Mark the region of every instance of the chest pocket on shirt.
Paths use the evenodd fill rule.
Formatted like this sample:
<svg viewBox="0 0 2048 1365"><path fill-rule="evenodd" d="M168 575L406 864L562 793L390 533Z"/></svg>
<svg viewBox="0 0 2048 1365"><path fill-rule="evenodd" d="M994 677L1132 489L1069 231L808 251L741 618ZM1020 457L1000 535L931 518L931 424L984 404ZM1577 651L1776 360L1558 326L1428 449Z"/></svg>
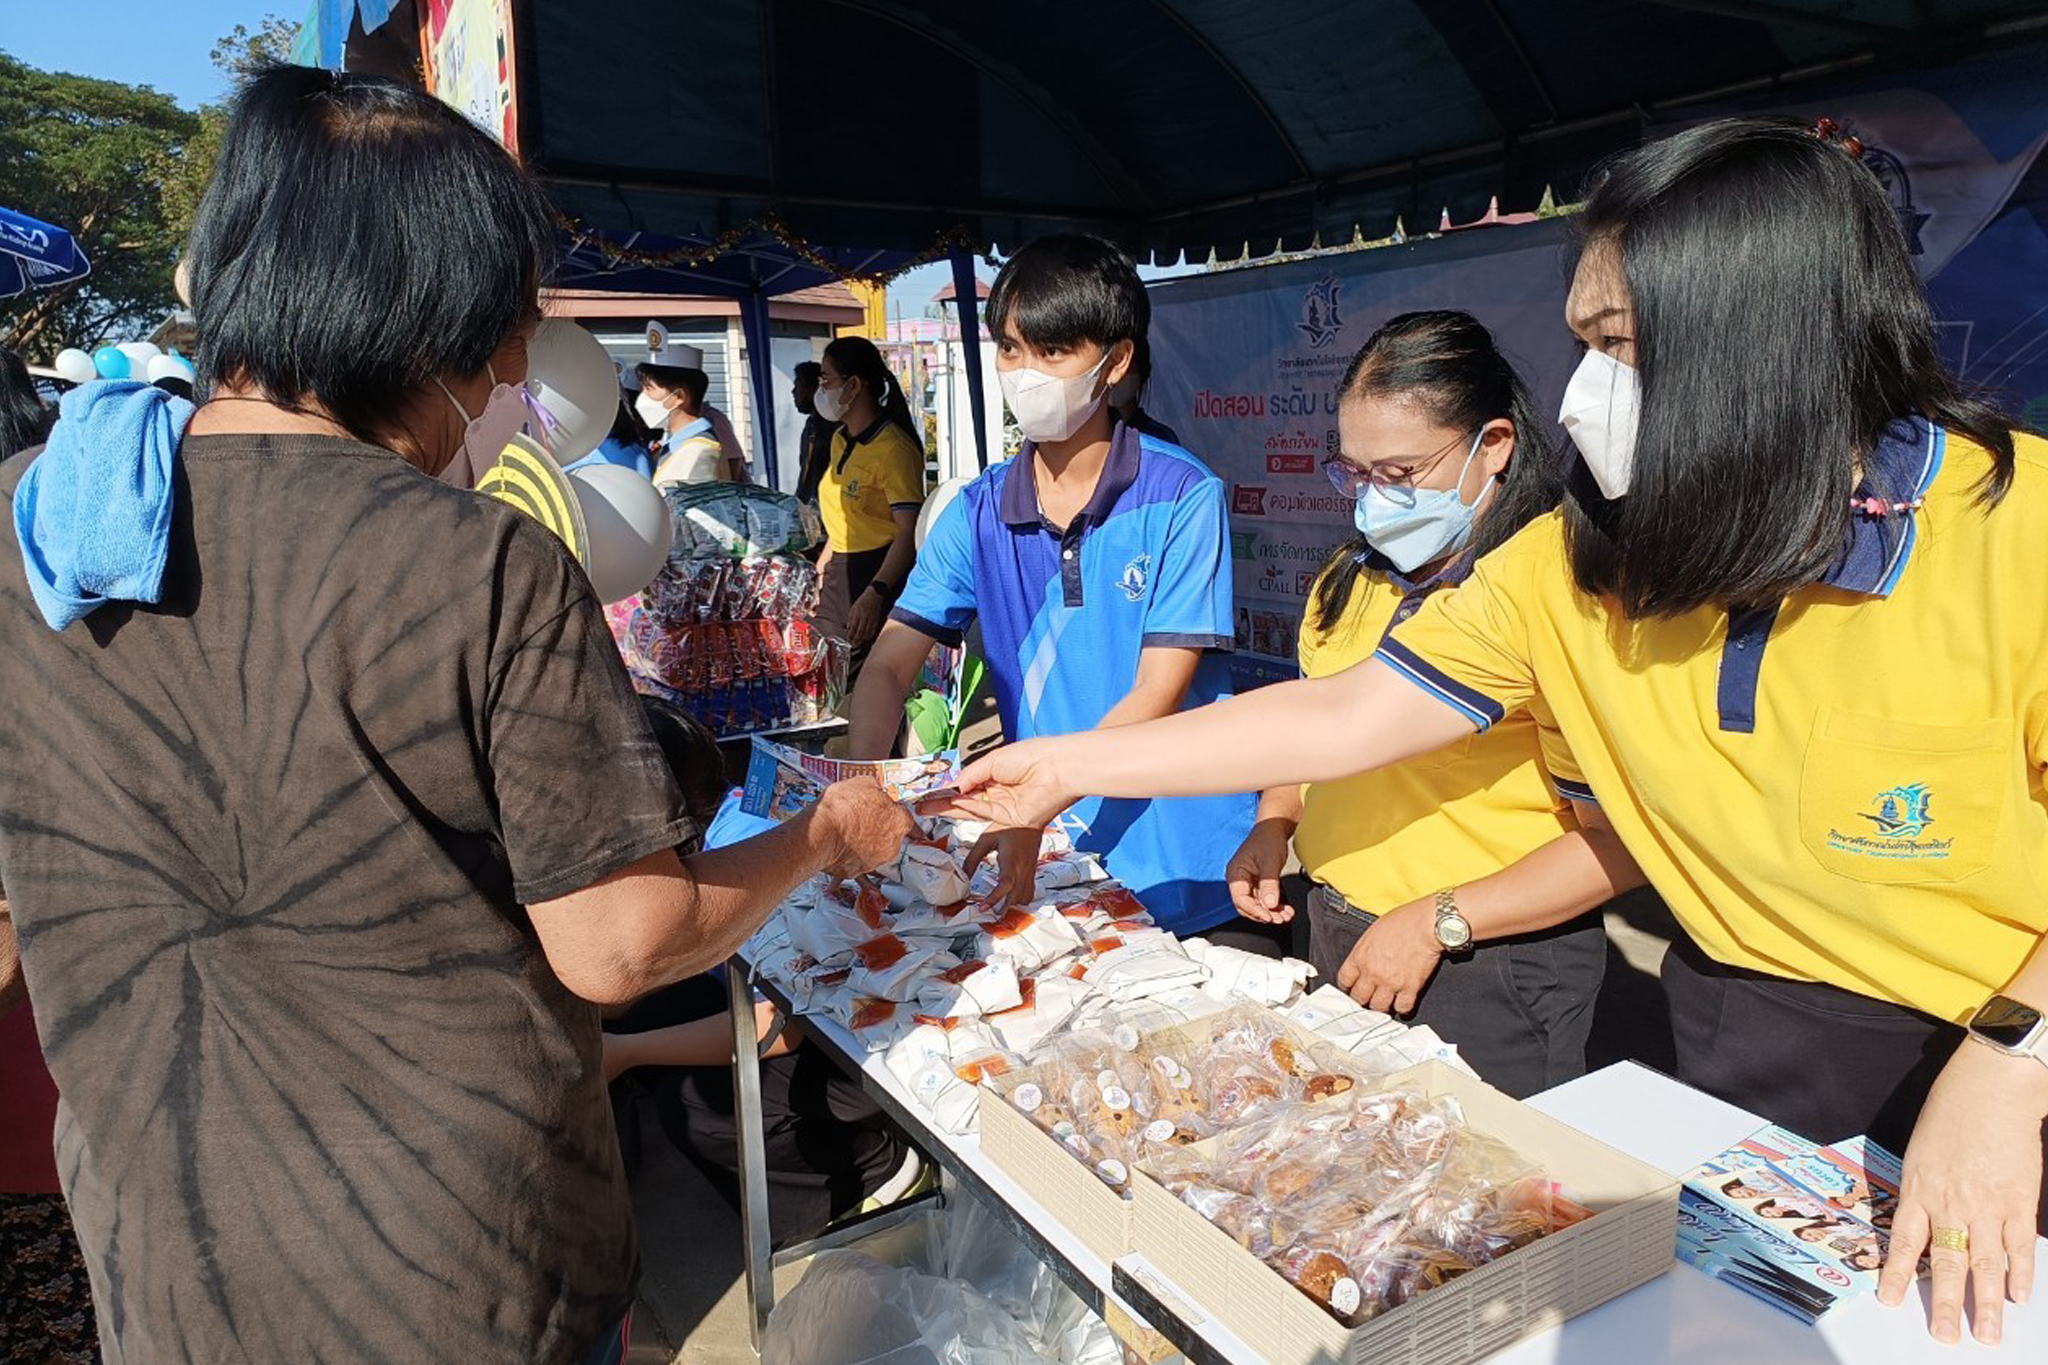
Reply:
<svg viewBox="0 0 2048 1365"><path fill-rule="evenodd" d="M1824 869L1862 883L1894 885L1956 882L1990 865L2006 798L2013 739L2013 725L2001 719L1953 726L1905 722L1825 707L1818 714L1804 756L1799 807L1800 839Z"/></svg>

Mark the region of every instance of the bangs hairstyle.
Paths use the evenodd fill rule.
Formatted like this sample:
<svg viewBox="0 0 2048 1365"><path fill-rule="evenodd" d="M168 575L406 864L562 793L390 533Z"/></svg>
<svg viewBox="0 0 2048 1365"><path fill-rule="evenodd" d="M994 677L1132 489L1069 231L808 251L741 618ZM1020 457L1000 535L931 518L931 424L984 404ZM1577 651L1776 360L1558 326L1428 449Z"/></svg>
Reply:
<svg viewBox="0 0 2048 1365"><path fill-rule="evenodd" d="M671 392L682 394L688 398L693 408L702 408L709 386L708 375L702 369L642 363L636 366L636 374L640 379L650 381Z"/></svg>
<svg viewBox="0 0 2048 1365"><path fill-rule="evenodd" d="M1082 342L1093 342L1107 349L1124 340L1137 342L1149 332L1150 300L1129 257L1112 243L1086 234L1044 236L1024 246L1004 265L991 290L985 310L991 334L1000 341L1009 332L1036 350L1070 350Z"/></svg>
<svg viewBox="0 0 2048 1365"><path fill-rule="evenodd" d="M390 79L280 66L256 76L235 103L215 172L198 209L190 252L193 307L200 339L198 368L209 390L225 382L252 386L288 409L318 405L361 440L376 441L413 397L439 377L476 375L508 337L537 314L537 292L552 268L556 241L554 212L541 188L487 135L441 101Z"/></svg>
<svg viewBox="0 0 2048 1365"><path fill-rule="evenodd" d="M1480 510L1466 558L1476 560L1513 537L1527 522L1557 506L1561 493L1556 456L1549 446L1546 430L1517 371L1498 348L1490 331L1470 314L1459 310L1432 310L1397 315L1373 333L1351 360L1339 388L1340 402L1383 400L1415 404L1435 424L1460 432L1466 440L1492 420L1507 418L1514 429L1514 451L1488 504ZM1340 623L1371 547L1365 536L1358 535L1336 548L1317 584L1313 606L1315 628L1326 635Z"/></svg>
<svg viewBox="0 0 2048 1365"><path fill-rule="evenodd" d="M1581 461L1568 478L1567 542L1575 580L1586 593L1613 595L1628 618L1674 616L1708 604L1733 611L1770 605L1823 578L1844 550L1858 468L1894 419L1919 414L1988 448L1994 465L1978 489L1981 504L1993 507L2011 485L2015 459L2009 420L1993 406L1966 396L1938 359L1930 310L1888 196L1872 174L1844 149L1787 120L1724 120L1692 128L1619 157L1599 176L1579 222L1583 250L1617 246L1635 316L1634 344L1641 399L1630 493L1612 503L1602 498ZM1907 500L1915 489L1880 487L1871 468L1872 492L1888 500Z"/></svg>

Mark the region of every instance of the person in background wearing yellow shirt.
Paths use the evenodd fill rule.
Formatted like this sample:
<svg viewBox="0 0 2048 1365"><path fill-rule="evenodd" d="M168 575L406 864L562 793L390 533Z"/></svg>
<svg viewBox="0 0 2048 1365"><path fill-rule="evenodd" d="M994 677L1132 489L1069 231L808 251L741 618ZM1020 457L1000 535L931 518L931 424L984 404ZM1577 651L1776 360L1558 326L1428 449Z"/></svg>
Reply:
<svg viewBox="0 0 2048 1365"><path fill-rule="evenodd" d="M826 549L819 562L823 585L820 617L827 630L850 641L858 661L877 636L915 561L915 524L925 496L924 451L908 402L873 342L861 337L841 337L825 347L814 405L819 415L840 424L819 488L820 510L826 532Z"/></svg>
<svg viewBox="0 0 2048 1365"><path fill-rule="evenodd" d="M1941 364L1927 301L1887 192L1827 123L1725 119L1699 125L1615 159L1592 189L1566 320L1587 351L1566 392L1561 418L1579 451L1562 513L1539 518L1393 632L1370 662L1143 724L1024 742L970 767L951 812L1036 827L1080 796L1161 797L1335 780L1442 748L1540 701L1557 726L1605 815L1686 931L1663 965L1681 1079L1821 1141L1863 1132L1906 1155L1879 1299L1903 1304L1923 1251L1932 1262L1931 1333L1959 1341L1967 1289L1975 1338L1998 1342L2004 1301L2032 1295L2048 1092L2048 612L2048 444L1963 392Z"/></svg>
<svg viewBox="0 0 2048 1365"><path fill-rule="evenodd" d="M1290 835L1313 886L1307 897L1311 958L1319 974L1370 1007L1433 1026L1488 1081L1518 1099L1579 1076L1605 965L1606 935L1595 907L1644 880L1583 785L1559 782L1545 768L1545 751L1563 747L1530 710L1436 754L1309 788L1284 783L1263 793L1255 825L1225 873L1240 915L1270 924L1294 918L1280 891ZM1559 502L1557 471L1526 389L1483 325L1464 311L1434 311L1396 316L1366 340L1339 385L1344 451L1323 462L1335 485L1356 500L1357 539L1339 548L1315 585L1298 650L1304 677L1338 674L1371 656L1393 624L1414 614L1430 594L1465 580L1477 560Z"/></svg>

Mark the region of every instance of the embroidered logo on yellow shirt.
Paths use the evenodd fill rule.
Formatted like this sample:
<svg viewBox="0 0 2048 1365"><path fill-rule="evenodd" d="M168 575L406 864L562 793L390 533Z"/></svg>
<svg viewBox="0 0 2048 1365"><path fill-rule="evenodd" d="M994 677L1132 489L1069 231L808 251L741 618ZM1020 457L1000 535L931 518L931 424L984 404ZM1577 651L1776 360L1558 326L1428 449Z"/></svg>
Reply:
<svg viewBox="0 0 2048 1365"><path fill-rule="evenodd" d="M1954 839L1922 838L1935 820L1931 811L1932 791L1926 783L1913 783L1889 788L1873 797L1870 808L1857 814L1873 828L1850 834L1831 828L1829 846L1843 852L1893 860L1948 859Z"/></svg>

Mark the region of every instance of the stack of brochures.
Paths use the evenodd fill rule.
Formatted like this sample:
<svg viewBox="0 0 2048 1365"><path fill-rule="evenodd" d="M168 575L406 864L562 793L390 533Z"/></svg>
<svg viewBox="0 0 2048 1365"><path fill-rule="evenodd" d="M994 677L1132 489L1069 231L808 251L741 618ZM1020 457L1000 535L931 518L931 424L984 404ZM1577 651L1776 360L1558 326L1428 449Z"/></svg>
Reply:
<svg viewBox="0 0 2048 1365"><path fill-rule="evenodd" d="M1901 1174L1900 1159L1862 1137L1823 1146L1776 1127L1766 1128L1702 1165L1687 1178L1681 1193L1678 1259L1813 1324L1842 1303L1874 1291L1888 1245Z"/></svg>

